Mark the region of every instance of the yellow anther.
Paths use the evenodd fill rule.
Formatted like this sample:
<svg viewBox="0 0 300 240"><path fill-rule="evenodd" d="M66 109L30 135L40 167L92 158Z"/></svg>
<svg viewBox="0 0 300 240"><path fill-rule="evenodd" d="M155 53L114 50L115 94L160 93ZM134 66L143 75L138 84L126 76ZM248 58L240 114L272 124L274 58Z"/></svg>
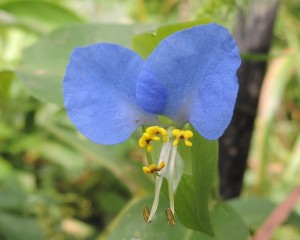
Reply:
<svg viewBox="0 0 300 240"><path fill-rule="evenodd" d="M163 138L163 141L166 142L167 140L167 131L165 129L158 126L150 126L152 127L148 127L146 130L146 134L147 133L151 135L154 135L161 134Z"/></svg>
<svg viewBox="0 0 300 240"><path fill-rule="evenodd" d="M157 166L154 164L152 164L148 167L143 167L143 172L147 174L151 174L155 172L157 172L161 170L165 167L165 163L164 161L160 161L162 162Z"/></svg>
<svg viewBox="0 0 300 240"><path fill-rule="evenodd" d="M153 140L156 141L160 141L160 139L157 135L157 134L161 134L163 138L163 141L167 141L167 131L163 128L156 126L152 126L147 128L145 134L144 132L142 136L139 140L139 146L143 148L146 147L147 147L147 151L150 152L152 151L152 145L149 143Z"/></svg>
<svg viewBox="0 0 300 240"><path fill-rule="evenodd" d="M192 146L192 141L191 143L188 139L192 137L193 137L193 135L192 131L188 130L183 130L175 129L172 131L172 135L176 137L174 141L173 140L173 145L176 146L178 145L180 139L184 140L186 146Z"/></svg>
<svg viewBox="0 0 300 240"><path fill-rule="evenodd" d="M147 149L148 152L151 152L153 149L152 145L148 144Z"/></svg>
<svg viewBox="0 0 300 240"><path fill-rule="evenodd" d="M151 140L158 141L160 140L160 138L156 136L148 134L149 133L143 133L142 137L139 140L139 146L143 148L143 147L147 147L147 151L150 152L152 151L152 145L150 144Z"/></svg>
<svg viewBox="0 0 300 240"><path fill-rule="evenodd" d="M162 161L161 162L158 166L157 168L158 170L159 171L165 167L165 163L166 162Z"/></svg>

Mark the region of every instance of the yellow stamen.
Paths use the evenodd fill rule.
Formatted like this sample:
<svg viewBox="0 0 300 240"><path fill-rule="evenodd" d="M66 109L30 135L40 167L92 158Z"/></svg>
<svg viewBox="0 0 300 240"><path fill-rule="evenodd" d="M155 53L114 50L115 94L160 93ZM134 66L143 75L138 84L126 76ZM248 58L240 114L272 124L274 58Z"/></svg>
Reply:
<svg viewBox="0 0 300 240"><path fill-rule="evenodd" d="M156 141L160 141L160 138L157 136L155 135L161 134L164 142L166 142L168 138L167 135L167 131L163 128L156 126L151 126L146 129L146 131L139 140L139 146L143 148L146 147L147 147L147 151L150 152L152 151L152 146L150 142L153 140Z"/></svg>
<svg viewBox="0 0 300 240"><path fill-rule="evenodd" d="M157 172L161 170L165 167L165 163L164 161L160 161L162 162L157 166L155 164L151 164L149 167L143 167L143 172L146 174L151 174L155 172Z"/></svg>
<svg viewBox="0 0 300 240"><path fill-rule="evenodd" d="M172 135L176 137L177 138L173 141L173 145L176 146L178 145L180 139L184 140L185 145L188 146L192 146L192 141L191 143L188 139L192 137L193 137L193 135L192 131L188 130L183 130L175 129L172 131Z"/></svg>
<svg viewBox="0 0 300 240"><path fill-rule="evenodd" d="M147 151L150 152L152 151L152 145L150 143L152 140L157 141L161 140L160 139L159 137L151 135L147 133L143 133L142 137L139 140L139 146L143 148L143 147L147 147Z"/></svg>
<svg viewBox="0 0 300 240"><path fill-rule="evenodd" d="M161 134L163 138L163 141L166 142L168 138L167 137L167 131L165 129L158 126L150 126L152 127L148 127L146 130L146 134L147 133L150 135L154 135Z"/></svg>

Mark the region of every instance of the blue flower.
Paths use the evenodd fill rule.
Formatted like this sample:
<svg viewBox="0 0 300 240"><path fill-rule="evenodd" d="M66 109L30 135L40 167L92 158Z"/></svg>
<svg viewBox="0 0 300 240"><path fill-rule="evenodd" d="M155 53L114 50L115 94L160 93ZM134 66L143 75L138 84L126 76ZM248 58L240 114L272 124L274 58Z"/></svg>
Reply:
<svg viewBox="0 0 300 240"><path fill-rule="evenodd" d="M189 121L199 133L204 137L210 140L215 140L221 136L231 120L238 89L238 84L236 72L241 62L238 49L234 40L227 30L222 26L215 24L209 24L191 28L178 32L163 40L147 59L143 65L137 82L136 93L137 101L140 107L149 112L156 114L167 116L174 120L176 125L180 127Z"/></svg>
<svg viewBox="0 0 300 240"><path fill-rule="evenodd" d="M191 131L185 131L171 127L164 129L157 119L157 115L163 115L173 119L175 128L182 128L188 121L204 137L210 140L218 139L223 133L231 120L238 90L238 84L236 73L241 61L235 41L225 28L217 24L208 24L190 28L173 34L162 41L145 61L135 52L119 45L106 43L95 44L81 48L76 48L71 55L70 61L67 67L63 85L63 92L68 116L81 133L93 141L100 144L115 144L126 140L138 128L143 125L147 126L156 125L148 128L139 141L140 147L147 147L148 152L152 150L151 141L161 140L157 135L162 135L164 143L158 163L143 168L145 173L157 173L155 197L151 212L144 208L145 221L150 222L157 208L159 194L163 177L168 178L169 188L170 209L168 211L168 219L170 223L174 223L173 215L174 211L174 193L181 175L175 176L177 171L173 170L183 163L177 153L177 144L182 138L187 146L192 146L192 142L188 140L194 135Z"/></svg>

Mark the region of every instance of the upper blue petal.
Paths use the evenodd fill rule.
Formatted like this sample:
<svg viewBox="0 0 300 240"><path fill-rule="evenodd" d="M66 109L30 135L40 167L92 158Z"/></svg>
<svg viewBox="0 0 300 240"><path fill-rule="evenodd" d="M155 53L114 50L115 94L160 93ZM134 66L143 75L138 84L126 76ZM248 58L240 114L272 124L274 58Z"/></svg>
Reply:
<svg viewBox="0 0 300 240"><path fill-rule="evenodd" d="M81 133L96 143L105 144L113 144L121 142L127 139L132 133L135 130L147 121L155 121L155 115L147 113L136 105L135 87L138 74L144 62L135 52L121 46L113 44L103 43L101 44L96 44L81 48L76 48L71 55L70 61L67 67L63 85L63 93L68 116Z"/></svg>
<svg viewBox="0 0 300 240"><path fill-rule="evenodd" d="M238 49L234 40L227 29L217 24L209 24L195 27L175 33L163 40L147 59L143 67L137 83L136 92L138 104L147 111L154 113L168 116L181 125L189 121L201 135L208 139L216 139L221 136L231 120L238 89L238 84L236 76L236 72L241 62Z"/></svg>

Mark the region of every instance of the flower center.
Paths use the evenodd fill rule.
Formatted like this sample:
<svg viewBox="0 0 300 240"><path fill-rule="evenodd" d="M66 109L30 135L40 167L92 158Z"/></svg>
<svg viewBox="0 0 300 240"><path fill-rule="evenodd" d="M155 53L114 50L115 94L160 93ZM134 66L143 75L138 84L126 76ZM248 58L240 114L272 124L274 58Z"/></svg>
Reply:
<svg viewBox="0 0 300 240"><path fill-rule="evenodd" d="M171 128L166 129L156 126L148 127L139 140L139 146L143 148L146 147L148 152L151 152L153 148L151 144L152 140L156 141L160 141L160 138L156 135L160 134L164 143L161 150L158 163L143 167L143 173L149 174L156 173L155 188L155 194L151 212L147 206L143 210L143 215L144 219L147 223L151 223L151 221L157 209L159 201L159 196L163 180L165 177L168 181L168 185L170 208L166 208L166 213L167 219L170 225L175 225L174 208L174 194L181 176L181 174L176 180L175 171L176 166L175 162L177 154L177 146L180 140L183 140L186 146L192 146L192 142L187 139L192 138L193 134L191 130L169 129Z"/></svg>

